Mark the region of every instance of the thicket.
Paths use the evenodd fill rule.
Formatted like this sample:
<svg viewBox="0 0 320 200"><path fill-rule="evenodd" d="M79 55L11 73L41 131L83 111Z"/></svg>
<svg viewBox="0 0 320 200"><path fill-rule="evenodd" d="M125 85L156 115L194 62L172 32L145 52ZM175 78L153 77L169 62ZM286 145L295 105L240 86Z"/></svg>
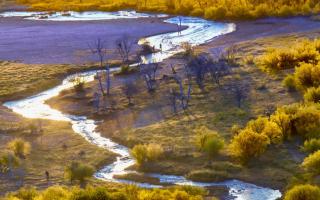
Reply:
<svg viewBox="0 0 320 200"><path fill-rule="evenodd" d="M261 58L261 64L264 69L274 71L297 68L302 63L306 63L316 65L319 61L320 57L320 40L302 40L292 47L288 48L273 49L269 49Z"/></svg>
<svg viewBox="0 0 320 200"><path fill-rule="evenodd" d="M60 186L52 186L43 191L38 191L33 188L23 188L16 192L8 194L4 199L5 200L69 200L96 200L100 199L107 200L144 200L148 199L167 200L202 200L207 193L204 189L188 186L182 186L172 187L165 189L142 189L136 186L132 185L128 185L120 189L109 189L105 187L95 187L89 186L84 189L77 187L71 187L71 188Z"/></svg>
<svg viewBox="0 0 320 200"><path fill-rule="evenodd" d="M268 118L266 117L260 117L254 120L249 121L246 126L235 135L231 141L229 148L230 154L244 162L247 162L250 158L257 157L263 153L270 144L278 144L291 137L298 136L305 140L320 139L320 105L315 103L308 103L306 104L294 104L278 108L275 113ZM308 143L306 146L310 146Z"/></svg>
<svg viewBox="0 0 320 200"><path fill-rule="evenodd" d="M270 0L192 0L146 0L142 1L120 0L115 1L111 0L29 0L16 0L20 3L30 5L33 10L65 11L71 10L78 11L96 10L107 11L113 11L127 9L134 9L140 11L157 12L175 14L197 16L215 20L226 19L251 19L269 16L277 16L286 17L296 15L308 15L320 12L320 4L318 0L307 0L303 1L299 0L280 0L276 1Z"/></svg>

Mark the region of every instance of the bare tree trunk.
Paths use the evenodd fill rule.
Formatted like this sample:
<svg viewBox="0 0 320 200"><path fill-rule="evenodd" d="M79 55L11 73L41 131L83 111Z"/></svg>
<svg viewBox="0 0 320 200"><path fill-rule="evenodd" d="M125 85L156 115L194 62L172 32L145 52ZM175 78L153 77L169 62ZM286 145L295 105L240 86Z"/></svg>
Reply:
<svg viewBox="0 0 320 200"><path fill-rule="evenodd" d="M108 64L106 67L106 81L107 95L110 95L111 79L110 81L110 67Z"/></svg>

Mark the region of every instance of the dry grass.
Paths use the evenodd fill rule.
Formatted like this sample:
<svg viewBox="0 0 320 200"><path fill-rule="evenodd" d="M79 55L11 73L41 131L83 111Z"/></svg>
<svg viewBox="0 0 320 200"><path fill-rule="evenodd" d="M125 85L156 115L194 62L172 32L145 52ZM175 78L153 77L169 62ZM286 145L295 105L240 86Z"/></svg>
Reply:
<svg viewBox="0 0 320 200"><path fill-rule="evenodd" d="M8 62L4 61L0 61L0 101L12 99L18 99L44 90L52 87L58 84L66 75L84 70L95 68L96 67L90 66L62 65L32 65L20 63Z"/></svg>

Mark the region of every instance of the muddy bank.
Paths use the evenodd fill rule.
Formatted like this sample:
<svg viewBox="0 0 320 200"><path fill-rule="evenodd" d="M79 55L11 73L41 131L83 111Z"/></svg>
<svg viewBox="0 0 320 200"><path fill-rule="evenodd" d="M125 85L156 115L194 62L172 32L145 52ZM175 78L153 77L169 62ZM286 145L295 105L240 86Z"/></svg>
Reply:
<svg viewBox="0 0 320 200"><path fill-rule="evenodd" d="M135 19L124 19L104 21L84 21L64 22L42 21L27 20L18 17L4 18L0 18L0 60L17 60L24 63L37 64L66 64L70 63L74 64L83 63L90 61L95 61L95 58L90 54L88 45L94 42L97 38L101 38L105 40L106 46L110 51L109 58L115 58L115 41L123 35L129 35L134 41L147 36L169 32L173 32L177 31L177 26L173 24L164 23L162 19L153 18ZM139 45L134 45L133 51L137 51Z"/></svg>

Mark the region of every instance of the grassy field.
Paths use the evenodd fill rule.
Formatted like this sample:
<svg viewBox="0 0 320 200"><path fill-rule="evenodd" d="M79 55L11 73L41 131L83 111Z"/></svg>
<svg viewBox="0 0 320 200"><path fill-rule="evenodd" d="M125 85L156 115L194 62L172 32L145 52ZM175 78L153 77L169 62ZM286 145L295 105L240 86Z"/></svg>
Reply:
<svg viewBox="0 0 320 200"><path fill-rule="evenodd" d="M63 78L69 74L86 70L97 68L96 66L85 65L81 66L75 65L37 65L18 63L14 62L0 61L1 74L0 77L0 101L5 101L13 99L18 99L22 98L50 88L56 85L61 82Z"/></svg>
<svg viewBox="0 0 320 200"><path fill-rule="evenodd" d="M174 115L171 109L167 95L168 89L175 84L171 82L160 82L158 89L155 93L149 94L144 88L144 83L138 80L139 92L133 98L134 106L129 106L127 101L121 89L121 80L113 79L112 95L107 97L107 102L114 102L113 109L97 113L91 104L93 93L98 90L98 83L94 82L85 86L85 92L80 95L71 90L63 92L60 96L49 101L50 105L66 112L77 114L85 114L105 121L98 127L102 134L113 139L118 142L127 146L132 147L137 144L145 144L152 143L161 144L166 151L166 157L159 162L150 163L139 169L146 172L159 172L184 175L194 180L209 181L219 181L231 178L235 178L283 190L293 177L300 172L299 165L305 155L299 151L300 142L295 140L270 147L264 155L258 159L244 166L230 158L226 147L219 156L211 157L199 152L195 145L195 136L194 129L203 125L223 136L228 144L232 136L231 127L236 124L242 127L251 119L266 115L267 111L273 111L276 107L293 103L301 100L301 94L297 92L290 92L282 85L282 81L288 71L276 74L268 74L259 68L259 58L267 49L293 45L299 40L318 37L320 33L314 32L307 33L272 37L243 42L236 45L237 53L236 59L240 66L232 68L232 73L221 80L221 86L206 82L205 92L202 92L194 85L189 109ZM234 95L230 88L230 85L239 83L248 85L249 91L241 108L237 107ZM170 73L169 63L175 63L178 74L183 72L182 67L184 60L177 56L162 64L158 77ZM144 178L128 174L127 179L140 180ZM207 51L210 47L203 46L198 48L198 51ZM121 79L137 78L137 74L124 77ZM146 181L157 182L157 180L144 179Z"/></svg>

